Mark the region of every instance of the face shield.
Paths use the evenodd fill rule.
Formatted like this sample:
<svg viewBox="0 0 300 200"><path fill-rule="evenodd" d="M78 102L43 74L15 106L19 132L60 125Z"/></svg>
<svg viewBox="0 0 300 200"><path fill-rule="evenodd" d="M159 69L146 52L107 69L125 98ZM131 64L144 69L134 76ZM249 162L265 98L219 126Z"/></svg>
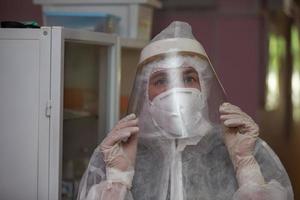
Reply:
<svg viewBox="0 0 300 200"><path fill-rule="evenodd" d="M146 100L148 103L147 107L148 107L152 122L157 129L167 137L178 138L187 138L196 136L208 131L211 128L204 117L207 114L205 109L207 104L204 98L203 89L201 89L201 83L198 70L199 72L202 66L208 65L208 62L196 56L185 56L177 54L165 57L163 60L158 61L154 61L156 65L150 75L147 87Z"/></svg>
<svg viewBox="0 0 300 200"><path fill-rule="evenodd" d="M140 119L140 123L141 135L151 137L163 135L168 138L174 138L178 139L189 138L206 135L213 127L219 125L218 114L218 107L224 100L224 91L217 78L207 56L200 43L195 40L184 38L171 38L173 39L159 40L151 44L144 49L141 56L141 60L136 77L133 91L130 100L129 111L137 114Z"/></svg>

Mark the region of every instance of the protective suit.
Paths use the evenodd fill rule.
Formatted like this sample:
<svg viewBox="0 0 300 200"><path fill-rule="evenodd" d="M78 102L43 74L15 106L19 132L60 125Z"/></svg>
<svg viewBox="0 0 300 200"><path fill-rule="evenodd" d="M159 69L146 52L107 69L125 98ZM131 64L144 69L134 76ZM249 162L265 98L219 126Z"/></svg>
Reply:
<svg viewBox="0 0 300 200"><path fill-rule="evenodd" d="M96 150L82 179L77 199L119 200L123 199L132 200L269 200L293 200L292 188L287 173L276 155L266 143L258 138L259 131L258 127L252 119L238 107L225 102L225 93L201 44L195 40L189 25L183 22L173 22L152 40L150 44L143 49L129 107L129 113L133 113L120 121Z"/></svg>

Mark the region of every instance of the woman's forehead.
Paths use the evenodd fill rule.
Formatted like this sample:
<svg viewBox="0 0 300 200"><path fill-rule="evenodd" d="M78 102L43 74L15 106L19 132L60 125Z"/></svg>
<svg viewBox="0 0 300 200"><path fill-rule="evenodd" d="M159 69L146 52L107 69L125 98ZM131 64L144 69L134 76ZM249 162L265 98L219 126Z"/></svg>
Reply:
<svg viewBox="0 0 300 200"><path fill-rule="evenodd" d="M181 67L179 68L168 68L170 69L163 68L157 69L152 73L150 78L154 78L158 76L166 75L170 76L168 75L177 75L178 73L183 74L189 74L194 73L198 74L198 73L195 68L191 67Z"/></svg>
<svg viewBox="0 0 300 200"><path fill-rule="evenodd" d="M154 68L163 68L168 69L184 67L193 65L195 64L194 62L198 59L195 59L188 57L177 56L179 57L174 56L176 57L171 57L165 58L161 60L155 62ZM191 60L192 59L194 60Z"/></svg>
<svg viewBox="0 0 300 200"><path fill-rule="evenodd" d="M194 71L199 71L200 68L204 68L206 67L208 63L207 60L204 59L197 56L192 57L190 56L175 56L173 57L167 57L160 60L154 61L150 64L148 66L150 70L150 75L158 71L162 71L164 69L172 70L173 69L177 69L181 70L181 68L192 67L196 70Z"/></svg>

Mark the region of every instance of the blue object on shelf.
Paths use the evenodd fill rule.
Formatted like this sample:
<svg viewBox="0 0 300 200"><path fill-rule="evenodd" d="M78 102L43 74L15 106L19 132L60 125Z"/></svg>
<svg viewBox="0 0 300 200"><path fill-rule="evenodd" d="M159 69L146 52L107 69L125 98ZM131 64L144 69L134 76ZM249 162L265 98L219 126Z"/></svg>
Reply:
<svg viewBox="0 0 300 200"><path fill-rule="evenodd" d="M49 12L44 12L45 21L47 26L63 26L68 28L83 29L94 31L110 33L119 33L119 24L120 18L116 16L104 13L86 12L51 12L47 11Z"/></svg>

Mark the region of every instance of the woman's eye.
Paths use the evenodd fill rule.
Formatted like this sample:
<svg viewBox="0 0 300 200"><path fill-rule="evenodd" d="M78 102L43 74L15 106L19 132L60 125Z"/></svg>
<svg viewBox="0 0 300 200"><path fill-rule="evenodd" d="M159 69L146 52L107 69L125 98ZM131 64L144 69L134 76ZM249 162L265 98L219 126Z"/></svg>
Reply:
<svg viewBox="0 0 300 200"><path fill-rule="evenodd" d="M167 80L166 78L162 78L157 80L154 82L155 87L156 86L159 86L166 85L168 81Z"/></svg>
<svg viewBox="0 0 300 200"><path fill-rule="evenodd" d="M198 81L194 78L195 77L190 76L186 77L184 77L184 83L194 83Z"/></svg>

